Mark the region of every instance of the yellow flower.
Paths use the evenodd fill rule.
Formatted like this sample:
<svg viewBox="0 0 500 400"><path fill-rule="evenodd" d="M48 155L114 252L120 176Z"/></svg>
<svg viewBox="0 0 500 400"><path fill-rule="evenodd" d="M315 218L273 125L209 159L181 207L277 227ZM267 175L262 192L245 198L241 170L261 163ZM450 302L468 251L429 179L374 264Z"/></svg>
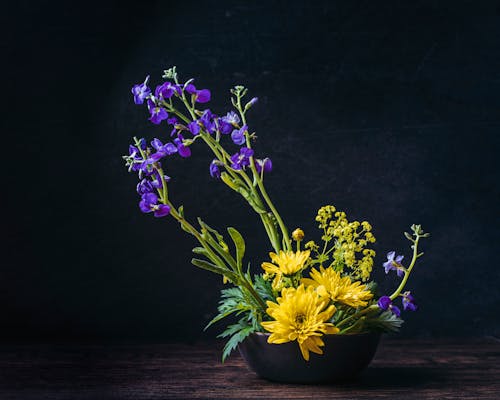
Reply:
<svg viewBox="0 0 500 400"><path fill-rule="evenodd" d="M325 345L320 337L324 334L335 334L340 331L332 323L324 322L331 318L337 309L332 305L328 306L329 300L318 295L312 286L306 288L301 284L297 289L293 288L284 288L281 293L281 297L277 299L278 304L270 301L266 301L269 308L265 311L275 320L260 323L264 329L272 333L268 339L268 343L276 344L280 344L296 340L298 342L302 355L306 361L309 361L309 351L319 354L323 354L323 351L319 348Z"/></svg>
<svg viewBox="0 0 500 400"><path fill-rule="evenodd" d="M292 236L293 240L298 241L302 241L304 237L304 233L302 229L298 228L292 232Z"/></svg>
<svg viewBox="0 0 500 400"><path fill-rule="evenodd" d="M310 274L312 279L304 278L300 282L304 284L316 288L319 295L328 297L330 299L334 302L338 302L353 307L363 307L367 305L367 301L371 299L373 295L366 287L358 281L352 283L350 277L341 277L340 272L333 271L333 268L326 268L320 267L320 271L313 269Z"/></svg>
<svg viewBox="0 0 500 400"><path fill-rule="evenodd" d="M283 275L292 275L303 269L304 265L308 259L310 254L309 250L305 251L296 251L298 252L289 251L285 252L280 250L278 254L272 252L268 254L274 264L267 262L262 263L262 267L266 272L268 274L274 275L273 288L276 290L279 286Z"/></svg>

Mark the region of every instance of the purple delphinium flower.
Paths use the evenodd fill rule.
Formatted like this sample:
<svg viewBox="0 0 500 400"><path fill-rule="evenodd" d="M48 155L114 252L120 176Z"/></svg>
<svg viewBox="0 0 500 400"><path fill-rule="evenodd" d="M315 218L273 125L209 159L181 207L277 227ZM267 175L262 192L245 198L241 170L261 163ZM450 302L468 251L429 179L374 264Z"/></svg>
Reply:
<svg viewBox="0 0 500 400"><path fill-rule="evenodd" d="M240 129L235 129L231 134L231 138L235 144L239 145L243 145L246 142L245 133L248 129L247 125L245 125Z"/></svg>
<svg viewBox="0 0 500 400"><path fill-rule="evenodd" d="M188 124L188 128L191 133L195 136L199 134L200 130L200 126L197 120L195 121L193 121Z"/></svg>
<svg viewBox="0 0 500 400"><path fill-rule="evenodd" d="M223 121L228 123L236 127L237 127L240 122L240 119L237 113L233 111L229 111L225 116L221 118Z"/></svg>
<svg viewBox="0 0 500 400"><path fill-rule="evenodd" d="M233 127L230 123L226 122L223 118L219 118L215 121L217 122L218 129L221 133L225 135L231 133L233 129Z"/></svg>
<svg viewBox="0 0 500 400"><path fill-rule="evenodd" d="M203 112L203 113L199 120L203 125L208 133L214 133L216 129L216 125L214 120L216 117L216 115L212 113L209 109L208 109Z"/></svg>
<svg viewBox="0 0 500 400"><path fill-rule="evenodd" d="M400 318L401 313L400 309L397 306L393 305L392 301L389 296L382 296L378 301L378 306L383 310L389 310L395 315Z"/></svg>
<svg viewBox="0 0 500 400"><path fill-rule="evenodd" d="M162 158L169 155L176 153L178 151L177 147L173 144L169 142L165 144L164 144L158 139L156 138L155 137L151 143L152 147L156 150L156 153L152 154L150 158L153 162L157 162L158 161Z"/></svg>
<svg viewBox="0 0 500 400"><path fill-rule="evenodd" d="M407 292L402 293L402 301L403 309L405 310L416 311L418 307L415 303L415 298L411 295L410 291L405 291Z"/></svg>
<svg viewBox="0 0 500 400"><path fill-rule="evenodd" d="M246 147L242 147L238 153L236 153L230 157L232 163L231 168L235 169L236 170L240 170L246 166L250 166L250 157L252 157L254 153L255 152L251 149Z"/></svg>
<svg viewBox="0 0 500 400"><path fill-rule="evenodd" d="M134 96L134 100L135 104L143 104L144 100L149 96L151 95L151 89L147 86L150 76L148 75L143 83L134 85L131 91Z"/></svg>
<svg viewBox="0 0 500 400"><path fill-rule="evenodd" d="M199 103L205 103L211 100L211 93L208 89L204 89L198 90L196 88L193 84L189 83L185 88L186 92L191 93L189 94L195 95L195 101Z"/></svg>
<svg viewBox="0 0 500 400"><path fill-rule="evenodd" d="M171 82L166 82L162 84L157 86L155 90L155 97L159 99L164 99L171 98L174 94L175 90L175 86L170 83Z"/></svg>
<svg viewBox="0 0 500 400"><path fill-rule="evenodd" d="M263 171L262 170L266 173L271 172L272 170L272 163L271 159L266 157L266 158L262 160L260 159L256 159L255 161L255 165L256 169L259 174Z"/></svg>
<svg viewBox="0 0 500 400"><path fill-rule="evenodd" d="M184 140L183 136L179 134L177 138L175 139L174 140L174 144L176 145L180 156L186 158L191 156L191 152L190 148L184 145L183 140Z"/></svg>
<svg viewBox="0 0 500 400"><path fill-rule="evenodd" d="M151 183L148 179L143 179L138 183L137 188L137 192L139 195L143 195L147 193L150 193L154 191L153 185Z"/></svg>
<svg viewBox="0 0 500 400"><path fill-rule="evenodd" d="M163 204L157 204L159 199L157 195L153 193L146 193L142 195L141 200L139 204L141 211L145 213L154 212L154 217L162 217L168 215L170 212L170 206Z"/></svg>
<svg viewBox="0 0 500 400"><path fill-rule="evenodd" d="M156 124L160 124L161 122L162 121L168 119L168 115L167 111L163 108L159 106L158 106L150 99L149 98L147 103L151 116L149 119L152 123Z"/></svg>
<svg viewBox="0 0 500 400"><path fill-rule="evenodd" d="M210 169L209 167L211 177L214 178L220 178L221 174L220 168L218 168L222 165L221 162L215 159L211 162L210 167Z"/></svg>
<svg viewBox="0 0 500 400"><path fill-rule="evenodd" d="M402 259L403 261L404 256L402 255L396 256L396 255L395 251L392 251L387 254L387 260L383 265L385 269L385 273L387 274L390 270L395 270L397 271L397 275L400 277L404 275L404 268L401 264Z"/></svg>

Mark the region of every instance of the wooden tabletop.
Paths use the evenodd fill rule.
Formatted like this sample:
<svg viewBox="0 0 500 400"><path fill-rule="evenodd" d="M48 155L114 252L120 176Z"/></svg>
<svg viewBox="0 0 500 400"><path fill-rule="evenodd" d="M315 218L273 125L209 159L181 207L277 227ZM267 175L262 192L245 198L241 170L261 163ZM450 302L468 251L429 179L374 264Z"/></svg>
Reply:
<svg viewBox="0 0 500 400"><path fill-rule="evenodd" d="M66 399L188 399L192 398L215 399L422 399L500 399L500 340L492 338L477 340L383 340L371 365L355 382L341 384L309 386L271 383L261 379L248 369L239 355L235 354L224 365L220 361L221 343L110 346L98 345L32 345L0 346L0 399Z"/></svg>

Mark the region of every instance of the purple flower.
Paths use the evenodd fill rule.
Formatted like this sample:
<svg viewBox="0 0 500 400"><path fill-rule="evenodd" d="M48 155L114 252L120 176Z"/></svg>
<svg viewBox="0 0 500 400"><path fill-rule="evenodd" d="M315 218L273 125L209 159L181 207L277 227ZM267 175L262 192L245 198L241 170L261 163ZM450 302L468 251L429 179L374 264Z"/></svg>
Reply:
<svg viewBox="0 0 500 400"><path fill-rule="evenodd" d="M151 193L155 190L154 189L150 181L146 179L141 179L143 180L139 182L137 186L137 192L139 195L143 195L147 193Z"/></svg>
<svg viewBox="0 0 500 400"><path fill-rule="evenodd" d="M222 165L221 162L215 159L211 162L210 167L210 169L209 167L211 177L214 178L220 178L221 174L220 168L218 168Z"/></svg>
<svg viewBox="0 0 500 400"><path fill-rule="evenodd" d="M134 100L135 104L143 104L144 100L149 96L151 95L151 89L147 86L150 76L148 75L143 83L134 85L131 91L134 96Z"/></svg>
<svg viewBox="0 0 500 400"><path fill-rule="evenodd" d="M224 118L221 118L217 119L218 130L223 134L229 134L233 130L233 126L229 123L224 120Z"/></svg>
<svg viewBox="0 0 500 400"><path fill-rule="evenodd" d="M215 124L214 120L216 117L216 115L212 113L209 109L206 109L202 115L199 120L203 125L208 133L212 133L215 132L216 128L216 124Z"/></svg>
<svg viewBox="0 0 500 400"><path fill-rule="evenodd" d="M180 156L186 158L191 156L191 152L190 148L184 145L183 140L184 140L183 136L179 134L178 137L179 138L174 139L174 144L176 145Z"/></svg>
<svg viewBox="0 0 500 400"><path fill-rule="evenodd" d="M258 173L260 174L262 170L267 173L272 171L272 163L271 159L266 157L266 158L262 160L260 159L256 159L255 162L255 166Z"/></svg>
<svg viewBox="0 0 500 400"><path fill-rule="evenodd" d="M195 96L195 101L201 103L205 103L211 100L211 92L207 89L197 90L195 86L191 83L186 86L185 90L189 93Z"/></svg>
<svg viewBox="0 0 500 400"><path fill-rule="evenodd" d="M151 116L149 119L152 123L156 124L160 124L162 120L168 119L168 115L167 111L163 108L159 106L158 106L150 99L149 98L147 103Z"/></svg>
<svg viewBox="0 0 500 400"><path fill-rule="evenodd" d="M397 256L396 255L394 251L392 251L387 254L387 260L383 265L385 269L385 273L387 274L390 270L395 270L397 271L397 275L400 277L404 275L404 268L401 264L402 259L403 261L404 256L401 255Z"/></svg>
<svg viewBox="0 0 500 400"><path fill-rule="evenodd" d="M402 301L403 309L405 310L416 311L418 307L415 303L414 301L415 301L414 297L411 295L410 291L405 291L407 292L402 293Z"/></svg>
<svg viewBox="0 0 500 400"><path fill-rule="evenodd" d="M142 195L141 200L139 204L140 210L144 213L154 212L154 217L162 217L168 215L170 211L170 206L163 204L157 204L159 199L157 195L153 193L146 193Z"/></svg>
<svg viewBox="0 0 500 400"><path fill-rule="evenodd" d="M199 134L200 128L200 126L197 120L195 121L193 121L188 124L188 128L191 133L195 136Z"/></svg>
<svg viewBox="0 0 500 400"><path fill-rule="evenodd" d="M228 123L236 127L237 127L240 122L240 119L237 113L233 111L229 111L225 116L221 118L223 121Z"/></svg>
<svg viewBox="0 0 500 400"><path fill-rule="evenodd" d="M378 306L383 310L389 310L395 315L400 318L401 313L400 309L396 306L392 304L392 301L389 296L382 296L378 301Z"/></svg>
<svg viewBox="0 0 500 400"><path fill-rule="evenodd" d="M160 99L164 99L171 98L173 95L176 89L174 85L173 86L170 82L166 82L161 85L158 85L155 90L155 97Z"/></svg>
<svg viewBox="0 0 500 400"><path fill-rule="evenodd" d="M240 170L246 166L250 166L250 157L252 157L254 153L255 152L251 149L246 147L242 147L239 152L231 156L231 159L230 157L232 163L231 168L235 169L236 170Z"/></svg>
<svg viewBox="0 0 500 400"><path fill-rule="evenodd" d="M235 144L239 145L243 145L246 142L245 133L248 129L247 125L245 125L240 129L235 129L231 134L231 138Z"/></svg>
<svg viewBox="0 0 500 400"><path fill-rule="evenodd" d="M153 154L149 157L153 162L157 162L158 161L162 158L169 155L176 153L178 151L177 147L173 144L169 142L165 144L162 143L159 139L155 138L154 139L151 143L151 144L156 151L157 152Z"/></svg>

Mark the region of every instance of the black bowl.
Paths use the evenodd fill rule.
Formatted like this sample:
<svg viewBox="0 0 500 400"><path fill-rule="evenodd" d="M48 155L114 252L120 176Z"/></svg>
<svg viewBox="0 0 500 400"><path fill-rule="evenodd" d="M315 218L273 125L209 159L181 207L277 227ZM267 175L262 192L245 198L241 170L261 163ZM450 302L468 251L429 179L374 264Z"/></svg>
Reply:
<svg viewBox="0 0 500 400"><path fill-rule="evenodd" d="M320 355L311 352L309 361L305 361L301 354L298 343L296 341L283 344L269 344L267 340L270 334L266 333L253 333L237 346L240 353L252 370L261 377L272 381L290 383L323 383L349 380L354 378L370 363L374 356L380 339L380 333L373 333L346 335L324 335L322 338L325 344L322 348L324 354Z"/></svg>

